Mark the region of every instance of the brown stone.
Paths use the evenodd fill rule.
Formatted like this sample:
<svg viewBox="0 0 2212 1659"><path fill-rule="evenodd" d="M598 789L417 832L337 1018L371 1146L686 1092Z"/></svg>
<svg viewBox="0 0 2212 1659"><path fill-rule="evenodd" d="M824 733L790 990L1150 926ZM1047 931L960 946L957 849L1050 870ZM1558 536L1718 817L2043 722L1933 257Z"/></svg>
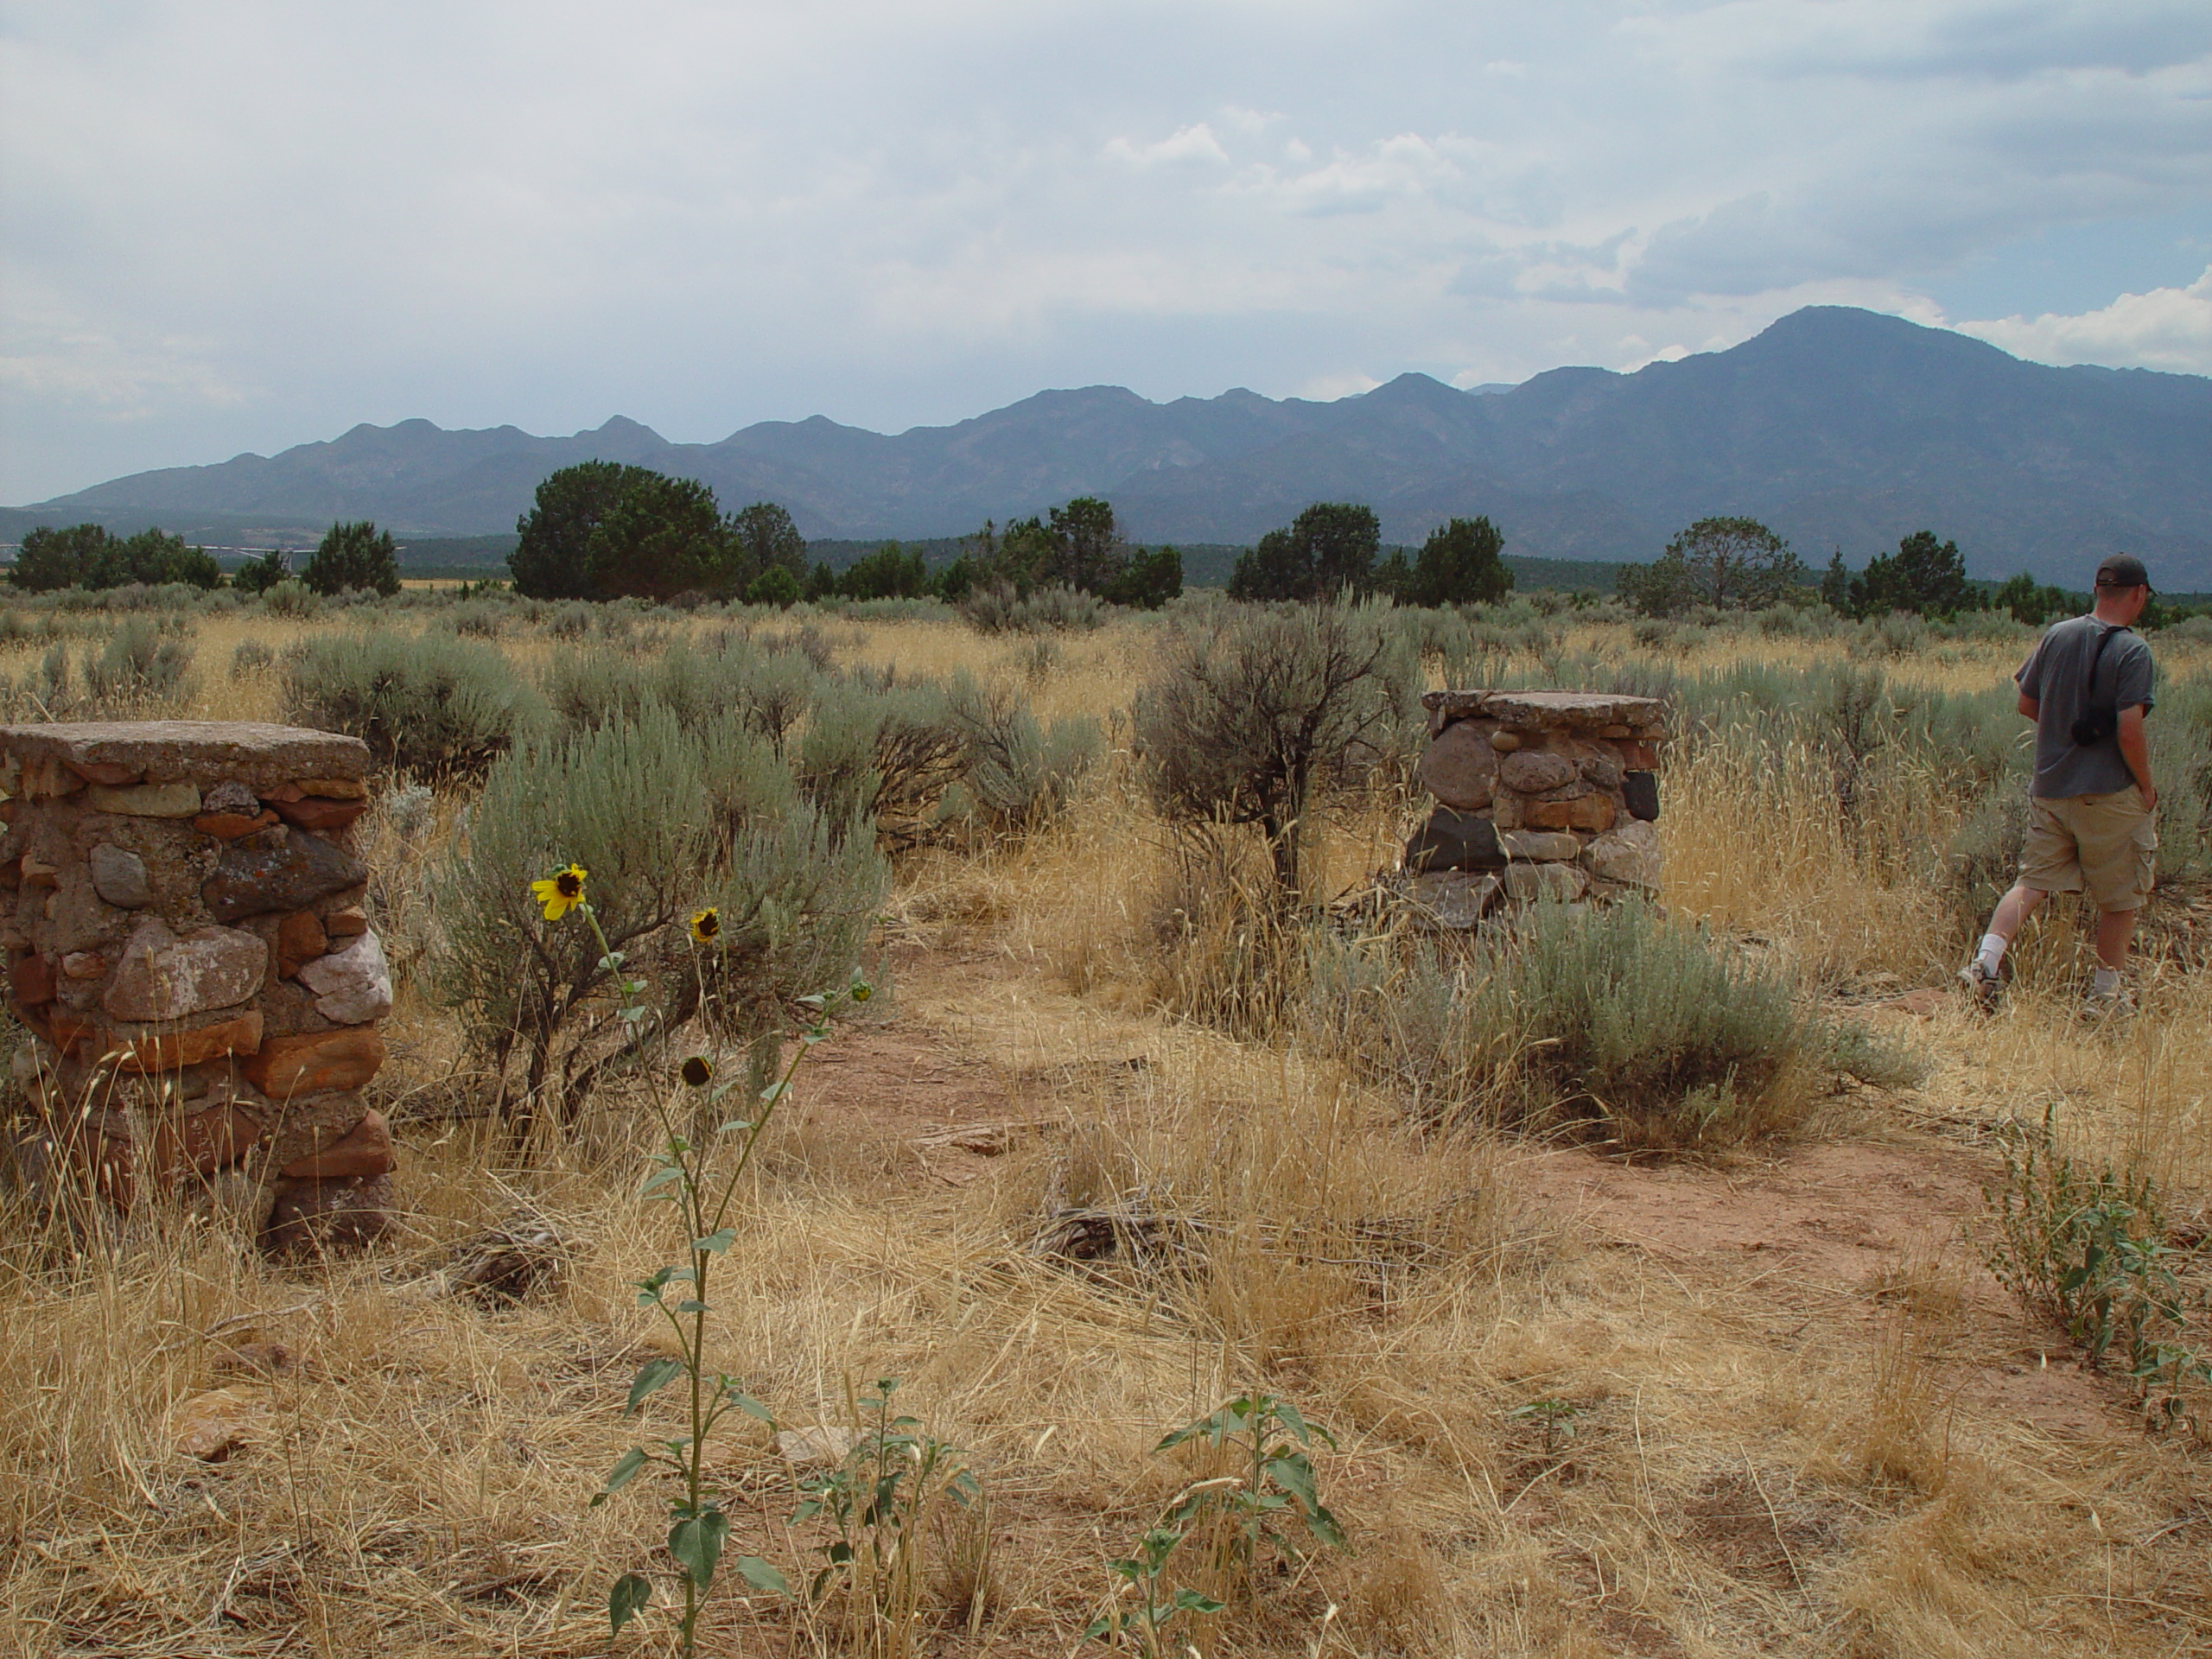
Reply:
<svg viewBox="0 0 2212 1659"><path fill-rule="evenodd" d="M1587 734L1617 723L1663 728L1665 708L1657 699L1602 693L1535 690L1445 690L1427 692L1421 699L1425 709L1444 718L1483 718L1497 720L1521 730L1568 730Z"/></svg>
<svg viewBox="0 0 2212 1659"><path fill-rule="evenodd" d="M1509 833L1499 837L1502 850L1508 861L1573 861L1582 853L1582 844L1573 834L1525 830Z"/></svg>
<svg viewBox="0 0 2212 1659"><path fill-rule="evenodd" d="M96 1034L99 1029L95 1022L79 1013L57 1007L44 1011L43 1033L53 1045L65 1055L70 1054L86 1038ZM35 1030L40 1029L35 1022L36 1018L25 1010L27 1023L32 1023Z"/></svg>
<svg viewBox="0 0 2212 1659"><path fill-rule="evenodd" d="M0 757L13 758L27 778L48 763L78 787L81 783L71 768L102 764L119 766L155 783L187 782L203 785L233 780L255 789L296 778L340 779L364 777L370 758L364 742L339 734L266 723L165 721L162 721L44 722L0 727ZM8 787L3 771L0 771L0 787Z"/></svg>
<svg viewBox="0 0 2212 1659"><path fill-rule="evenodd" d="M382 1175L391 1172L396 1161L391 1135L384 1115L371 1109L351 1131L321 1149L283 1165L280 1173L288 1179L328 1179Z"/></svg>
<svg viewBox="0 0 2212 1659"><path fill-rule="evenodd" d="M66 1118L48 1122L48 1135L33 1149L44 1154L50 1167L68 1172L79 1192L92 1194L120 1209L128 1209L135 1196L135 1147L127 1137L105 1133L95 1120Z"/></svg>
<svg viewBox="0 0 2212 1659"><path fill-rule="evenodd" d="M321 956L328 947L328 939L323 922L310 911L299 911L284 917L276 931L276 950L279 977L293 977L302 965Z"/></svg>
<svg viewBox="0 0 2212 1659"><path fill-rule="evenodd" d="M1611 724L1599 728L1598 734L1601 737L1610 740L1618 740L1630 738L1632 734L1631 728L1624 724Z"/></svg>
<svg viewBox="0 0 2212 1659"><path fill-rule="evenodd" d="M145 784L117 787L92 785L87 791L86 804L93 810L124 816L152 818L190 817L199 814L202 804L198 786L188 783Z"/></svg>
<svg viewBox="0 0 2212 1659"><path fill-rule="evenodd" d="M1500 892L1500 879L1496 874L1450 871L1417 876L1410 885L1409 896L1423 912L1421 919L1432 927L1458 931L1473 928Z"/></svg>
<svg viewBox="0 0 2212 1659"><path fill-rule="evenodd" d="M264 1135L259 1120L227 1102L185 1114L174 1108L156 1111L152 1145L153 1164L162 1180L172 1180L188 1173L207 1175L239 1162Z"/></svg>
<svg viewBox="0 0 2212 1659"><path fill-rule="evenodd" d="M1509 753L1519 750L1522 746L1522 738L1517 734L1509 730L1501 729L1491 732L1489 740L1491 747L1501 754Z"/></svg>
<svg viewBox="0 0 2212 1659"><path fill-rule="evenodd" d="M270 1437L275 1433L273 1404L264 1391L246 1385L235 1385L194 1395L179 1402L169 1413L168 1427L175 1450L181 1455L205 1462L219 1462Z"/></svg>
<svg viewBox="0 0 2212 1659"><path fill-rule="evenodd" d="M284 781L265 788L261 791L264 800L271 803L293 803L303 798L305 792L296 781Z"/></svg>
<svg viewBox="0 0 2212 1659"><path fill-rule="evenodd" d="M230 1055L251 1055L262 1042L263 1016L257 1008L232 1017L188 1029L136 1030L107 1027L94 1028L100 1056L117 1055L120 1071L144 1073L166 1072Z"/></svg>
<svg viewBox="0 0 2212 1659"><path fill-rule="evenodd" d="M1629 770L1656 770L1658 763L1656 747L1652 743L1638 741L1629 741L1620 744L1623 766Z"/></svg>
<svg viewBox="0 0 2212 1659"><path fill-rule="evenodd" d="M1607 881L1656 890L1661 886L1662 859L1658 833L1652 824L1630 818L1592 842L1583 854L1583 861L1592 874Z"/></svg>
<svg viewBox="0 0 2212 1659"><path fill-rule="evenodd" d="M294 1098L280 1105L264 1103L259 1109L270 1131L265 1162L273 1169L304 1160L334 1146L359 1126L370 1111L364 1096L353 1090Z"/></svg>
<svg viewBox="0 0 2212 1659"><path fill-rule="evenodd" d="M390 1228L393 1191L389 1175L326 1180L285 1181L279 1184L264 1238L265 1247L276 1253L298 1253L318 1248L341 1248L367 1243L384 1235Z"/></svg>
<svg viewBox="0 0 2212 1659"><path fill-rule="evenodd" d="M381 1035L372 1027L350 1027L329 1032L270 1039L241 1067L249 1080L273 1100L281 1102L298 1095L352 1090L368 1083L381 1065L385 1051Z"/></svg>
<svg viewBox="0 0 2212 1659"><path fill-rule="evenodd" d="M0 800L0 823L13 824L16 821L19 810L19 803L12 799Z"/></svg>
<svg viewBox="0 0 2212 1659"><path fill-rule="evenodd" d="M53 1001L58 990L53 962L41 954L31 954L16 959L10 967L10 987L16 1001L22 1005L35 1007Z"/></svg>
<svg viewBox="0 0 2212 1659"><path fill-rule="evenodd" d="M1579 757L1577 764L1583 778L1595 787L1610 791L1619 789L1623 773L1623 766L1617 749L1607 744L1601 747L1595 747Z"/></svg>
<svg viewBox="0 0 2212 1659"><path fill-rule="evenodd" d="M1526 749L1505 756L1499 766L1499 779L1508 785L1526 793L1539 793L1560 788L1577 779L1577 769L1573 761L1563 754Z"/></svg>
<svg viewBox="0 0 2212 1659"><path fill-rule="evenodd" d="M269 951L262 938L239 929L205 927L180 937L157 919L141 920L132 932L101 1001L106 1012L118 1020L141 1022L173 1020L242 1004L259 992L267 971Z"/></svg>
<svg viewBox="0 0 2212 1659"><path fill-rule="evenodd" d="M1522 810L1522 823L1529 828L1556 830L1576 830L1604 831L1611 829L1618 815L1616 804L1610 796L1592 792L1571 799L1526 802Z"/></svg>
<svg viewBox="0 0 2212 1659"><path fill-rule="evenodd" d="M356 937L368 931L369 923L365 912L358 906L350 906L328 913L321 919L328 938L334 940Z"/></svg>
<svg viewBox="0 0 2212 1659"><path fill-rule="evenodd" d="M49 757L23 758L17 777L11 781L0 777L0 786L6 786L29 798L41 798L76 794L86 786L81 775L58 760Z"/></svg>
<svg viewBox="0 0 2212 1659"><path fill-rule="evenodd" d="M39 859L34 855L27 853L21 859L18 866L22 880L28 885L49 888L58 885L58 867Z"/></svg>
<svg viewBox="0 0 2212 1659"><path fill-rule="evenodd" d="M1491 804L1498 768L1498 760L1483 729L1472 722L1459 721L1446 727L1429 745L1417 766L1420 781L1439 801L1460 811L1477 811Z"/></svg>
<svg viewBox="0 0 2212 1659"><path fill-rule="evenodd" d="M193 820L194 829L222 841L229 842L279 823L278 817L272 811L264 811L257 817L232 813L204 813Z"/></svg>
<svg viewBox="0 0 2212 1659"><path fill-rule="evenodd" d="M280 827L228 844L200 892L213 919L226 923L252 915L303 908L315 900L364 883L367 874L358 860L327 841L295 828Z"/></svg>
<svg viewBox="0 0 2212 1659"><path fill-rule="evenodd" d="M1568 902L1580 897L1587 882L1585 873L1575 865L1554 862L1518 862L1508 867L1503 875L1506 893L1516 901L1529 902L1545 898Z"/></svg>
<svg viewBox="0 0 2212 1659"><path fill-rule="evenodd" d="M99 952L78 951L67 954L62 960L62 973L69 979L81 981L97 979L105 972L108 965L106 958Z"/></svg>
<svg viewBox="0 0 2212 1659"><path fill-rule="evenodd" d="M319 832L327 832L345 828L367 810L365 801L342 801L308 798L295 802L276 801L272 810L285 821L299 828Z"/></svg>
<svg viewBox="0 0 2212 1659"><path fill-rule="evenodd" d="M130 766L110 761L86 760L69 763L72 769L89 784L113 787L134 785L142 781L143 772Z"/></svg>
<svg viewBox="0 0 2212 1659"><path fill-rule="evenodd" d="M304 796L344 800L365 800L366 797L366 784L359 778L305 778L296 780L296 786Z"/></svg>

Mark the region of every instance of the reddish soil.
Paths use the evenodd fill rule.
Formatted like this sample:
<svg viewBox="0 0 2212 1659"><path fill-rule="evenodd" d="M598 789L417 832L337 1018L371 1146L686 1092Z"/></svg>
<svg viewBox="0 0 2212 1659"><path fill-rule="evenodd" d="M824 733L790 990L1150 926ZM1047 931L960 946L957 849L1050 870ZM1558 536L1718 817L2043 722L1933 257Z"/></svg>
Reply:
<svg viewBox="0 0 2212 1659"><path fill-rule="evenodd" d="M1817 1338L1821 1325L1872 1323L1904 1271L1943 1252L1955 1280L1960 1332L1951 1357L1957 1399L1970 1407L2074 1438L2132 1433L2121 1391L2075 1365L2062 1335L2024 1319L2017 1305L1981 1267L1962 1226L1980 1211L1982 1185L1999 1170L1994 1159L1935 1143L1886 1146L1845 1142L1804 1145L1723 1167L1681 1163L1631 1165L1576 1148L1534 1154L1519 1172L1535 1189L1608 1243L1642 1253L1686 1280L1724 1286L1730 1294L1807 1316L1793 1334Z"/></svg>
<svg viewBox="0 0 2212 1659"><path fill-rule="evenodd" d="M1877 1324L1908 1272L1926 1279L1933 1259L1943 1256L1957 1300L1956 1332L1946 1346L1955 1399L1972 1409L2082 1440L2136 1433L2120 1389L2078 1370L2059 1333L2030 1321L1983 1268L1962 1227L1980 1211L1982 1186L1998 1169L1991 1157L1929 1139L1904 1144L1811 1143L1721 1164L1628 1163L1582 1149L1534 1150L1516 1173L1529 1188L1606 1247L1636 1251L1682 1281L1720 1288L1746 1310L1772 1317L1776 1342L1798 1348ZM955 1033L907 1014L842 1033L812 1055L797 1105L811 1129L849 1144L894 1148L901 1168L943 1185L963 1186L990 1173L1001 1154L1063 1118L1050 1076L1014 1072L967 1048ZM992 964L923 964L937 991L975 989Z"/></svg>

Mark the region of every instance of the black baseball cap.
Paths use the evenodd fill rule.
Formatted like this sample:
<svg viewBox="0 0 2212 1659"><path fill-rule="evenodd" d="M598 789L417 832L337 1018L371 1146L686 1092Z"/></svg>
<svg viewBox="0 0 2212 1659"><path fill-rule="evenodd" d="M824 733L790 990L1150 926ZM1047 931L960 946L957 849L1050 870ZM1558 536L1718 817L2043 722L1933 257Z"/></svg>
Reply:
<svg viewBox="0 0 2212 1659"><path fill-rule="evenodd" d="M2132 555L2116 553L2105 558L2097 569L2094 584L2100 588L2124 589L2149 585L2147 572L2142 560Z"/></svg>

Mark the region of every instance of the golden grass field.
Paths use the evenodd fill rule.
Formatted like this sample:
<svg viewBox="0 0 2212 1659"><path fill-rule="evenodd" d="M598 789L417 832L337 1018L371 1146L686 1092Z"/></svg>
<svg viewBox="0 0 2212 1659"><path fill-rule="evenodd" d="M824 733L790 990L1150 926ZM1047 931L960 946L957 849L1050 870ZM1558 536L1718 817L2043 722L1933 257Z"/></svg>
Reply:
<svg viewBox="0 0 2212 1659"><path fill-rule="evenodd" d="M790 1427L846 1422L855 1391L897 1376L901 1406L970 1453L988 1503L979 1522L931 1535L931 1580L903 1650L942 1655L1068 1655L1112 1587L1105 1568L1199 1468L1151 1450L1161 1435L1246 1389L1281 1394L1337 1436L1314 1459L1349 1544L1275 1575L1199 1633L1211 1655L1891 1656L1903 1659L2212 1653L2212 1461L2185 1434L2146 1434L2120 1382L2080 1370L2062 1332L2029 1322L1983 1271L1971 1236L1994 1122L2053 1108L2068 1146L2146 1168L2182 1217L2212 1202L2212 982L2164 959L2146 963L2142 1014L2118 1027L2079 1023L2064 968L2082 946L2061 906L2021 949L2050 968L1992 1018L1883 1007L1908 989L1947 986L1963 943L1934 895L1853 843L1807 777L1710 749L1666 773L1667 905L1748 938L1933 1062L1922 1090L1836 1096L1801 1137L1704 1162L1625 1166L1591 1151L1503 1136L1414 1135L1395 1105L1324 1056L1231 1039L1163 1014L1155 918L1167 878L1166 836L1118 758L1094 773L1072 813L1022 844L907 858L874 943L895 986L888 1009L825 1043L772 1136L721 1298L719 1360ZM622 1413L631 1373L664 1340L630 1288L682 1243L633 1193L651 1135L614 1102L572 1143L507 1157L474 1118L450 1020L404 992L386 1080L401 1116L403 1236L327 1270L273 1267L233 1236L156 1216L111 1255L0 1271L0 1652L26 1656L646 1655L675 1651L664 1613L609 1640L604 1596L617 1573L655 1566L665 1522L643 1482L598 1509L587 1503L635 1428ZM1063 640L1052 660L950 623L826 622L841 659L1022 678L1040 715L1093 714L1119 743L1158 633L1132 621ZM1205 1218L1205 1259L1183 1274L1071 1271L1027 1248L1051 1209L1131 1198ZM739 1513L733 1544L804 1579L818 1534L789 1526L794 1475L762 1428L740 1418L711 1458ZM444 1291L454 1245L522 1214L565 1240L567 1272L554 1294L494 1312ZM276 718L276 678L226 672L239 639L271 645L350 622L199 619L194 717ZM832 1613L736 1590L710 1604L707 1652L861 1652ZM250 1447L212 1465L175 1451L171 1408L218 1385L238 1389L257 1426ZM1332 892L1393 858L1404 814L1377 809L1332 826L1325 854ZM2002 683L2014 650L1968 645L1891 669L1961 690ZM436 846L376 843L388 904L410 903ZM1904 781L1885 817L1899 838L1948 836L1947 808ZM1696 648L1797 662L1837 646L1751 637ZM231 1354L250 1340L283 1343L297 1359L274 1376L239 1373ZM1005 1125L996 1156L962 1149L943 1130ZM1583 649L1624 651L1624 628L1579 629ZM526 666L556 647L524 634L499 643Z"/></svg>

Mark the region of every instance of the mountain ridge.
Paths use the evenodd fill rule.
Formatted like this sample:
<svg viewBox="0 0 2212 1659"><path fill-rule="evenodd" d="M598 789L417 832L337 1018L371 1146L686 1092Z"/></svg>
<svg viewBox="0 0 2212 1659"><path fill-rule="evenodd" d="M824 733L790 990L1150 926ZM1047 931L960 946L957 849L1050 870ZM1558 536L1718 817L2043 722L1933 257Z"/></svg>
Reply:
<svg viewBox="0 0 2212 1659"><path fill-rule="evenodd" d="M506 426L449 431L418 418L226 462L135 474L8 513L14 523L209 515L306 529L362 516L416 535L477 535L509 530L544 474L586 458L629 462L703 480L728 506L779 500L811 538L955 536L1088 493L1110 499L1132 536L1151 542L1249 543L1316 499L1361 499L1377 509L1387 541L1414 543L1446 516L1489 512L1516 556L1647 560L1694 518L1737 512L1773 524L1815 564L1840 546L1855 564L1921 527L1957 539L1976 575L2034 575L2077 584L2097 556L2122 548L2145 556L2164 586L2212 588L2212 379L2150 371L2037 365L1964 335L1848 307L1809 307L1732 348L1617 372L1566 365L1508 388L1462 391L1414 372L1333 402L1267 398L1243 388L1156 404L1118 385L1052 389L951 424L884 435L817 416L751 424L711 443L676 443L625 416L563 438Z"/></svg>

